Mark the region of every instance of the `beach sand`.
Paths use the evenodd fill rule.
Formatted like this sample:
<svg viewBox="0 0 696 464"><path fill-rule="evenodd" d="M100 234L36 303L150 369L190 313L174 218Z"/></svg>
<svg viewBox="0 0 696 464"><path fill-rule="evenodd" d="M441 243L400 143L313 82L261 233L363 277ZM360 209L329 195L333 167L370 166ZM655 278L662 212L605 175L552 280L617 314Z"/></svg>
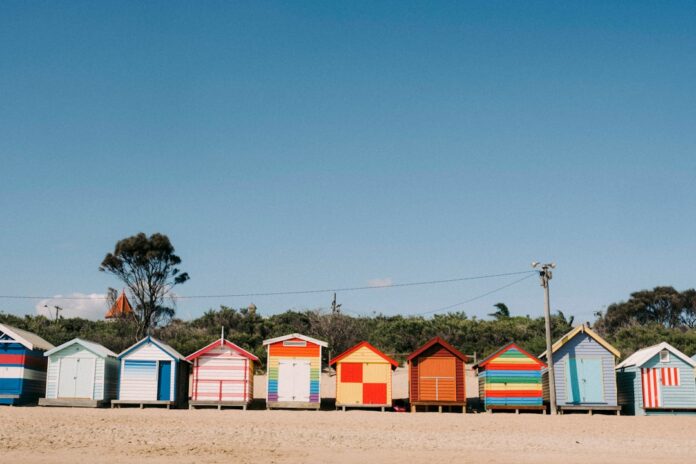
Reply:
<svg viewBox="0 0 696 464"><path fill-rule="evenodd" d="M226 462L258 464L263 463L404 463L421 462L451 464L465 462L488 463L518 463L561 462L565 464L594 462L619 463L680 463L696 461L696 417L631 417L572 415L557 416L498 414L383 413L368 411L282 411L119 409L73 409L29 407L2 407L0 411L0 454L5 462L28 463L70 463L77 462L132 463L203 463Z"/></svg>

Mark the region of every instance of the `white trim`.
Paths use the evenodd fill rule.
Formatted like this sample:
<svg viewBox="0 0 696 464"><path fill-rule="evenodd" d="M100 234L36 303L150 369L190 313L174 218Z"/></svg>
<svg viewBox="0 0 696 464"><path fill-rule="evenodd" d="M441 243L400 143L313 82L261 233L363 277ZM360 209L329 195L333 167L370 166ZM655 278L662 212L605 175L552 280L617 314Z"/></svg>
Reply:
<svg viewBox="0 0 696 464"><path fill-rule="evenodd" d="M44 356L48 357L58 352L75 344L79 345L98 356L103 357L111 357L116 358L117 355L102 345L77 338L75 338L44 353Z"/></svg>
<svg viewBox="0 0 696 464"><path fill-rule="evenodd" d="M324 347L328 347L328 343L320 340L297 333L291 334L274 338L265 340L263 341L263 345L268 345L287 340L294 338L296 338Z"/></svg>
<svg viewBox="0 0 696 464"><path fill-rule="evenodd" d="M639 350L634 353L616 366L616 370L626 367L632 366L641 367L651 359L665 349L675 356L682 360L692 367L696 367L696 362L666 342L662 342L662 343Z"/></svg>
<svg viewBox="0 0 696 464"><path fill-rule="evenodd" d="M36 334L29 332L4 324L0 324L0 330L13 338L15 342L21 344L30 350L36 349L45 350L50 350L54 348L54 346Z"/></svg>

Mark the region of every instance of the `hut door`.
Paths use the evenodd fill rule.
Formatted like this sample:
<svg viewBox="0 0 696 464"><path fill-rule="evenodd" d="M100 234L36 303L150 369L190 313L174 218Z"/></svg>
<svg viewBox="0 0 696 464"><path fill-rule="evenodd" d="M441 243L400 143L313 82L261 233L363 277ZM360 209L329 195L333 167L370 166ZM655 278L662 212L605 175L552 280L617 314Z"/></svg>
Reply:
<svg viewBox="0 0 696 464"><path fill-rule="evenodd" d="M566 371L567 399L567 403L604 403L603 386L602 360L597 358L573 357L569 357L566 363Z"/></svg>
<svg viewBox="0 0 696 464"><path fill-rule="evenodd" d="M419 379L420 401L456 401L456 364L454 358L441 358L435 357L422 359L419 364Z"/></svg>
<svg viewBox="0 0 696 464"><path fill-rule="evenodd" d="M159 361L158 366L158 387L157 400L162 401L170 401L171 371L171 361Z"/></svg>
<svg viewBox="0 0 696 464"><path fill-rule="evenodd" d="M300 402L309 402L310 398L310 362L301 360L280 360L278 370L278 402L289 402L293 401Z"/></svg>

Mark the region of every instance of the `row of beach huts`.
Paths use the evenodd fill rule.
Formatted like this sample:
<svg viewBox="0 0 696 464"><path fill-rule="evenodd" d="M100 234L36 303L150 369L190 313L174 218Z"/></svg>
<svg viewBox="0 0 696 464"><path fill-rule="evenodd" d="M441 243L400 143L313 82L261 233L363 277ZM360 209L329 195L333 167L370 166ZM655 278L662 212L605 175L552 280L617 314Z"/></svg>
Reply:
<svg viewBox="0 0 696 464"><path fill-rule="evenodd" d="M223 337L187 356L183 356L171 347L152 337L145 338L118 355L101 345L77 338L55 347L37 335L0 323L0 404L38 404L46 406L117 407L124 405L179 407L228 406L246 407L253 399L253 378L260 359ZM665 342L640 350L616 365L620 353L590 328L582 324L554 343L552 353L554 363L557 406L561 412L578 411L639 415L696 413L696 361ZM548 404L547 352L535 357L512 342L471 367L467 365L467 356L437 336L407 357L410 411L433 408L466 411L466 370L472 368L477 374L481 407L486 410L546 411ZM263 341L267 351L266 408L320 408L321 356L328 343L300 334L291 334ZM336 376L336 407L341 408L392 408L392 372L399 364L367 342L362 342L328 362Z"/></svg>

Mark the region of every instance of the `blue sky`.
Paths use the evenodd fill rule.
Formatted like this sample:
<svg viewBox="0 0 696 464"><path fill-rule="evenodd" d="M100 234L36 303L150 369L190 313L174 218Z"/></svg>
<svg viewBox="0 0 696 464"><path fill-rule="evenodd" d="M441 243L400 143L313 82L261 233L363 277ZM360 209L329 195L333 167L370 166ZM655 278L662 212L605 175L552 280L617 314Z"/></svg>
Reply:
<svg viewBox="0 0 696 464"><path fill-rule="evenodd" d="M3 2L0 6L0 295L98 295L119 283L96 269L118 239L141 231L168 233L192 279L176 291L193 295L361 286L373 281L398 283L527 270L535 258L559 263L552 284L552 305L583 320L633 291L658 285L694 287L696 181L696 5L691 2L376 2L69 2ZM340 293L344 309L358 313L415 314L469 299L517 279L510 277L443 285ZM330 294L181 301L178 315L188 319L222 303L236 308L254 302L264 314L329 305ZM482 318L498 300L507 303L514 314L541 315L543 299L537 280L533 278L456 309ZM102 310L102 301L62 301L67 314L92 316ZM17 314L33 314L42 301L0 299L0 310Z"/></svg>

